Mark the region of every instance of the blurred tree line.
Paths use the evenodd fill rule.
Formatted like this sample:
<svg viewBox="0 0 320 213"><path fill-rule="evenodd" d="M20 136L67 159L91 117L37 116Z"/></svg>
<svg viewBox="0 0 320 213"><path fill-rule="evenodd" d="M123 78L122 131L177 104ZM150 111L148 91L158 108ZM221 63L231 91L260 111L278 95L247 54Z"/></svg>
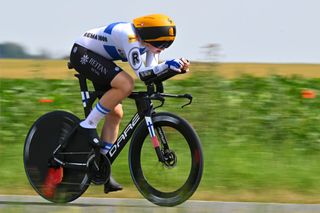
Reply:
<svg viewBox="0 0 320 213"><path fill-rule="evenodd" d="M45 50L41 50L40 53L35 55L28 53L22 45L12 42L6 42L4 43L0 43L0 58L12 58L31 59L46 59L50 58L50 54Z"/></svg>
<svg viewBox="0 0 320 213"><path fill-rule="evenodd" d="M209 43L205 45L200 47L202 51L201 51L204 57L204 58L201 59L207 62L219 62L221 57L222 57L221 52L221 48L220 44L216 43Z"/></svg>
<svg viewBox="0 0 320 213"><path fill-rule="evenodd" d="M3 58L9 58L30 59L48 59L52 58L48 50L42 49L39 54L31 54L27 52L24 46L14 42L6 42L4 43L0 43L0 59ZM221 48L219 44L215 43L209 43L205 45L200 47L201 48L201 52L204 57L200 59L203 61L210 62L218 62L222 56L220 52L221 52ZM64 56L66 57L61 57L64 59L68 58L70 56Z"/></svg>

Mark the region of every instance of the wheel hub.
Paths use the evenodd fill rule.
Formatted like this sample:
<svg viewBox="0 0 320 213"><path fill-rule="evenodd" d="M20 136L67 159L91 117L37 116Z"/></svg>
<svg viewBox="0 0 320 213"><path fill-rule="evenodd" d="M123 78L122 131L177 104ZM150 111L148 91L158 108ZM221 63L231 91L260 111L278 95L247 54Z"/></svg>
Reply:
<svg viewBox="0 0 320 213"><path fill-rule="evenodd" d="M175 166L177 163L177 158L175 152L171 150L165 150L164 155L164 164L167 168L171 168L175 167Z"/></svg>

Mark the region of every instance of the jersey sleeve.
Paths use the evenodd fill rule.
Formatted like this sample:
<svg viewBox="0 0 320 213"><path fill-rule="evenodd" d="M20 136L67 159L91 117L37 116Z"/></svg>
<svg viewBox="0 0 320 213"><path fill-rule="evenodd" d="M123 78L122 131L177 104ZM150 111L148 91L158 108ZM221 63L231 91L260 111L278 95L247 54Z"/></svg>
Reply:
<svg viewBox="0 0 320 213"><path fill-rule="evenodd" d="M158 64L159 58L159 54L155 54L149 51L147 51L146 54L146 66L149 67L157 66L159 63Z"/></svg>
<svg viewBox="0 0 320 213"><path fill-rule="evenodd" d="M138 77L143 81L145 77L157 75L167 69L169 67L164 63L158 63L158 55L152 53L148 51L146 54L146 63L144 63L139 49L138 47L132 47L127 53L127 58L130 65L135 72Z"/></svg>

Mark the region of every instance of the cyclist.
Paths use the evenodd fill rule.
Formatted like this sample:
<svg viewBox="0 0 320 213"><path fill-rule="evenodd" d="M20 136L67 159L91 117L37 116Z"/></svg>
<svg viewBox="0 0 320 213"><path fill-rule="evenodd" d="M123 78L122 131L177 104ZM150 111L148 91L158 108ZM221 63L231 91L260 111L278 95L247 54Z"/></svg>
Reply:
<svg viewBox="0 0 320 213"><path fill-rule="evenodd" d="M134 87L134 79L113 62L117 60L127 61L141 80L160 75L169 68L177 72L188 71L190 62L184 58L168 60L161 63L158 62L159 53L170 46L175 39L176 33L176 28L172 19L165 15L161 14L153 14L133 19L133 23L123 22L113 23L107 26L102 27L89 30L76 40L70 55L70 61L77 72L82 74L92 81L95 90L105 91L103 96L99 97L99 101L85 120L80 123L80 128L92 143L101 146L101 153L107 153L116 139L118 134L120 122L123 116L123 111L121 101L127 97L132 91ZM120 185L111 177L109 182L105 184L104 190L106 193L123 189ZM96 130L98 124L101 119L106 119L102 128L101 137L98 137ZM145 63L142 58L145 54Z"/></svg>

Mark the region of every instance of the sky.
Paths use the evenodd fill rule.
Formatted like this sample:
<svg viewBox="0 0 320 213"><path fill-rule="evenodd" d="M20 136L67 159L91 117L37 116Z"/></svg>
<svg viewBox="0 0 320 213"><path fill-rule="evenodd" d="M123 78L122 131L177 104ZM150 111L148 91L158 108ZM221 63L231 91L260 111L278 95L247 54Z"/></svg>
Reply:
<svg viewBox="0 0 320 213"><path fill-rule="evenodd" d="M222 62L290 63L320 63L320 0L183 0L161 0L157 1L149 0L108 1L96 0L56 0L52 1L40 0L2 0L0 11L0 44L7 41L21 43L30 53L36 53L44 49L49 51L53 57L57 58L68 55L75 39L81 35L87 30L120 21L131 21L136 17L154 13L162 13L168 15L175 21L177 29L176 39L172 46L160 55L162 60L184 57L194 61L205 60L216 60ZM203 47L209 44L218 44L219 48L215 48L215 57L208 57Z"/></svg>

